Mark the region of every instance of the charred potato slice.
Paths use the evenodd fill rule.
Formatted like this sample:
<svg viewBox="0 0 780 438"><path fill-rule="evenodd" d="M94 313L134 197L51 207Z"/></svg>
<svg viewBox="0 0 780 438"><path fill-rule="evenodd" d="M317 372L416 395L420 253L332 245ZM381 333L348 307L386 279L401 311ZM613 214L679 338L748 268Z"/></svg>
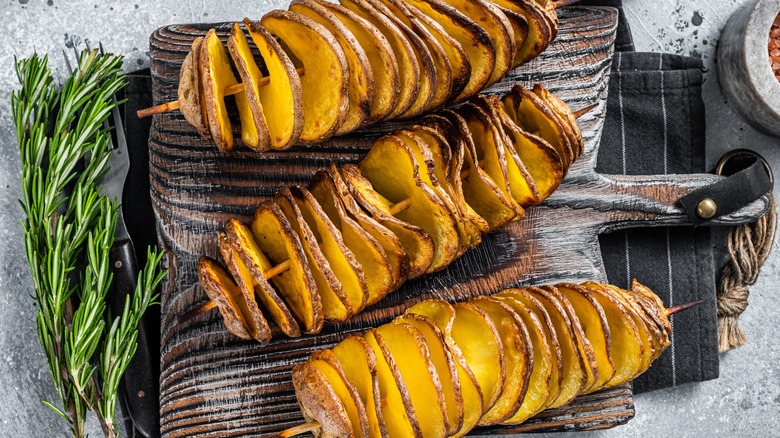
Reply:
<svg viewBox="0 0 780 438"><path fill-rule="evenodd" d="M340 0L340 4L377 27L387 40L392 48L396 60L398 64L399 82L399 95L394 109L387 118L396 118L407 112L414 102L420 92L420 85L423 66L419 62L411 42L405 33L388 17L378 11L365 0Z"/></svg>
<svg viewBox="0 0 780 438"><path fill-rule="evenodd" d="M241 127L242 140L245 145L260 152L267 150L270 146L270 137L263 110L258 97L259 82L262 76L252 54L247 40L239 24L234 22L227 43L228 48L244 87L243 95L247 102L252 123L246 123L242 122Z"/></svg>
<svg viewBox="0 0 780 438"><path fill-rule="evenodd" d="M458 378L461 388L464 403L462 424L460 429L454 436L463 436L473 429L483 414L484 397L478 381L467 363L462 352L456 344L451 335L451 331L455 316L455 310L451 304L441 300L427 300L413 306L406 311L405 315L419 315L428 319L439 329L443 336L446 344L456 365Z"/></svg>
<svg viewBox="0 0 780 438"><path fill-rule="evenodd" d="M515 36L511 23L507 17L496 4L489 0L444 0L449 4L468 17L488 33L495 51L494 66L487 85L493 84L501 79L512 67L513 58L515 53Z"/></svg>
<svg viewBox="0 0 780 438"><path fill-rule="evenodd" d="M319 4L327 8L350 30L364 50L370 64L374 82L374 92L370 107L369 116L365 123L372 123L386 118L396 107L399 96L399 65L389 41L374 24L341 5L334 4L324 0L317 0Z"/></svg>
<svg viewBox="0 0 780 438"><path fill-rule="evenodd" d="M302 90L301 79L288 55L272 35L262 26L258 23L245 18L244 23L263 60L268 73L269 83L254 90L260 105L264 108L272 108L273 111L263 112L268 129L270 138L270 149L286 149L298 141L304 126L304 114L302 106Z"/></svg>
<svg viewBox="0 0 780 438"><path fill-rule="evenodd" d="M428 349L431 361L434 366L441 384L441 388L446 407L447 425L447 434L452 435L459 431L463 423L464 413L464 401L456 363L447 345L443 334L433 321L424 316L413 314L406 314L395 319L393 323L401 323L410 325L417 329L422 336Z"/></svg>
<svg viewBox="0 0 780 438"><path fill-rule="evenodd" d="M418 330L409 324L400 323L396 324L386 324L380 327L373 333L384 354L391 357L398 368L398 372L408 392L414 412L424 437L445 437L449 428L442 385L435 367L430 357L430 352L423 336Z"/></svg>
<svg viewBox="0 0 780 438"><path fill-rule="evenodd" d="M234 145L234 139L225 99L224 90L228 87L239 83L231 68L229 59L222 42L216 34L213 28L205 36L200 48L200 63L204 73L202 77L203 81L203 95L202 102L206 109L208 123L211 136L220 151L227 152L231 151ZM246 129L253 129L254 124L245 94L239 93L234 96L238 108L242 126L246 125Z"/></svg>
<svg viewBox="0 0 780 438"><path fill-rule="evenodd" d="M229 240L228 236L223 232L218 233L218 245L224 261L227 266L237 285L241 295L233 297L233 302L237 304L243 321L246 326L251 337L261 343L269 342L272 336L270 328L257 305L252 276L237 254Z"/></svg>
<svg viewBox="0 0 780 438"><path fill-rule="evenodd" d="M601 288L622 302L637 327L637 332L641 341L643 349L642 361L639 370L632 379L636 377L648 369L655 357L656 348L656 344L654 340L654 334L646 324L641 315L642 311L633 300L627 300L624 295L619 292L619 288L614 286L605 284Z"/></svg>
<svg viewBox="0 0 780 438"><path fill-rule="evenodd" d="M444 268L456 257L458 250L458 242L457 227L452 214L430 189L419 179L419 170L412 152L402 141L393 135L388 135L376 141L371 149L359 164L361 172L377 193L392 203L409 202L409 207L395 214L396 218L421 228L431 237L434 243L434 257L426 272L433 272Z"/></svg>
<svg viewBox="0 0 780 438"><path fill-rule="evenodd" d="M611 387L624 383L632 379L641 368L644 348L636 325L625 305L611 294L607 293L600 285L592 283L582 285L588 290L604 309L610 332L610 356L615 367L615 375L603 387Z"/></svg>
<svg viewBox="0 0 780 438"><path fill-rule="evenodd" d="M356 336L350 336L334 346L332 351L339 363L346 379L354 385L357 393L366 409L368 425L368 434L363 436L376 437L383 437L388 435L382 415L382 402L380 398L379 382L377 378L376 357L372 349L363 338Z"/></svg>
<svg viewBox="0 0 780 438"><path fill-rule="evenodd" d="M323 374L328 379L345 408L351 424L353 434L356 438L368 436L369 431L368 414L357 390L353 384L347 377L339 360L332 351L328 349L315 351L310 357L309 362L314 364Z"/></svg>
<svg viewBox="0 0 780 438"><path fill-rule="evenodd" d="M375 191L369 181L363 177L359 168L353 165L344 165L341 170L341 174L348 186L350 192L363 207L384 226L394 233L401 242L409 258L409 267L407 278L415 278L428 271L434 257L434 242L430 235L421 228L399 219L390 214L391 202Z"/></svg>
<svg viewBox="0 0 780 438"><path fill-rule="evenodd" d="M306 422L317 421L321 429L321 437L329 438L356 437L361 435L355 435L347 407L340 397L345 391L343 383L338 381L337 375L330 365L321 361L308 361L293 367L292 374L292 380L298 402Z"/></svg>
<svg viewBox="0 0 780 438"><path fill-rule="evenodd" d="M402 378L396 362L393 357L382 348L377 340L376 329L371 329L362 336L376 357L376 377L378 381L382 417L389 436L398 436L422 438L422 432L411 401L408 390Z"/></svg>
<svg viewBox="0 0 780 438"><path fill-rule="evenodd" d="M202 256L198 262L198 274L199 282L209 298L216 303L221 314L226 328L232 333L242 339L251 339L252 337L242 315L239 301L241 294L238 290L237 286L228 273L220 266L218 262L208 257Z"/></svg>
<svg viewBox="0 0 780 438"><path fill-rule="evenodd" d="M339 129L346 119L348 108L349 68L346 57L337 40L324 26L309 18L290 11L275 10L266 14L261 20L261 24L273 35L278 38L287 51L291 53L305 70L305 75L301 77L303 117L304 122L300 140L304 142L318 142L331 136Z"/></svg>
<svg viewBox="0 0 780 438"><path fill-rule="evenodd" d="M308 17L323 25L336 39L344 52L349 68L349 76L348 95L349 107L346 119L336 133L337 135L352 131L360 127L369 116L374 93L374 85L373 72L367 54L354 34L330 10L313 0L294 0L290 5L289 10Z"/></svg>
<svg viewBox="0 0 780 438"><path fill-rule="evenodd" d="M502 424L519 424L535 415L543 409L550 394L552 372L555 365L552 351L546 340L547 338L541 321L537 315L512 296L497 296L494 297L510 307L517 316L522 320L531 340L533 362L527 390L516 413L502 422Z"/></svg>
<svg viewBox="0 0 780 438"><path fill-rule="evenodd" d="M570 284L561 284L557 286L558 291L566 297L573 308L593 349L597 363L598 377L590 387L591 392L601 388L615 375L615 369L609 353L611 336L605 312L602 307L590 292L578 285Z"/></svg>
<svg viewBox="0 0 780 438"><path fill-rule="evenodd" d="M236 254L253 277L254 291L264 308L271 316L285 335L292 337L300 336L300 329L287 306L267 280L265 273L274 267L254 240L251 229L235 219L229 219L225 225L225 232Z"/></svg>
<svg viewBox="0 0 780 438"><path fill-rule="evenodd" d="M186 121L194 127L200 135L206 137L210 136L207 117L204 111L201 80L201 75L199 66L200 60L200 47L203 37L197 37L192 44L191 50L186 56L183 62L180 70L179 87L177 93L178 101L180 105L180 110Z"/></svg>
<svg viewBox="0 0 780 438"><path fill-rule="evenodd" d="M267 200L256 209L251 229L258 246L274 266L289 260L290 268L286 271L273 277L270 282L276 287L290 310L302 328L304 333L317 333L321 330L323 323L322 304L299 238L293 231L289 222L277 205Z"/></svg>
<svg viewBox="0 0 780 438"><path fill-rule="evenodd" d="M545 87L540 84L536 84L533 89L533 92L548 104L560 118L563 123L565 132L573 146L576 156L581 155L584 151L584 143L581 131L578 126L576 119L569 106L554 94L548 91Z"/></svg>
<svg viewBox="0 0 780 438"><path fill-rule="evenodd" d="M514 56L513 67L516 67L525 63L542 53L554 39L554 33L557 33L557 28L550 20L545 10L531 0L494 0L497 5L508 9L519 14L525 18L528 28L526 37L518 48Z"/></svg>
<svg viewBox="0 0 780 438"><path fill-rule="evenodd" d="M453 305L455 314L450 331L452 338L462 353L468 366L475 376L483 395L483 411L488 413L501 396L506 375L506 360L503 343L493 320L480 308L469 302L462 302Z"/></svg>
<svg viewBox="0 0 780 438"><path fill-rule="evenodd" d="M498 424L515 415L520 408L527 391L534 359L532 355L530 336L523 321L510 306L493 297L479 297L469 301L485 312L492 319L502 342L506 371L506 377L503 383L502 393L492 408L483 415L479 423L481 425L491 425Z"/></svg>
<svg viewBox="0 0 780 438"><path fill-rule="evenodd" d="M466 85L459 95L454 97L454 101L461 101L475 94L485 87L490 79L495 65L496 55L496 50L489 34L475 22L449 4L445 3L441 0L409 0L410 4L441 25L461 46L465 50L471 69L471 74Z"/></svg>
<svg viewBox="0 0 780 438"><path fill-rule="evenodd" d="M341 201L338 197L333 181L326 172L320 171L315 176L309 188L306 198L310 204L317 203L341 236L344 244L354 256L358 264L365 275L367 295L365 305L370 305L376 302L392 290L394 283L392 267L388 258L380 243L354 220L348 216Z"/></svg>
<svg viewBox="0 0 780 438"><path fill-rule="evenodd" d="M275 198L276 203L303 244L302 249L306 256L311 273L316 285L316 292L321 299L324 318L333 321L344 321L356 312L355 310L362 307L364 296L360 295L361 300L354 304L346 292L349 286L357 286L358 291L361 285L356 273L352 270L345 280L348 286L341 282L325 253L326 245L320 243L313 229L316 225L307 221L301 211L293 194L290 189L285 188L278 192ZM344 260L334 260L336 264ZM352 280L355 284L348 284ZM332 257L334 251L330 251Z"/></svg>

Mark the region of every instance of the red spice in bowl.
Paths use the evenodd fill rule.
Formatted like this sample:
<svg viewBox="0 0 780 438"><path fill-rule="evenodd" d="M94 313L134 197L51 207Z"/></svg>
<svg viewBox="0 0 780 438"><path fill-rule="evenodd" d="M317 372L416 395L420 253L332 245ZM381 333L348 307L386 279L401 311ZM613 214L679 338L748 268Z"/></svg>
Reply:
<svg viewBox="0 0 780 438"><path fill-rule="evenodd" d="M770 63L774 74L780 82L780 14L778 14L774 21L769 34L769 40L768 47Z"/></svg>

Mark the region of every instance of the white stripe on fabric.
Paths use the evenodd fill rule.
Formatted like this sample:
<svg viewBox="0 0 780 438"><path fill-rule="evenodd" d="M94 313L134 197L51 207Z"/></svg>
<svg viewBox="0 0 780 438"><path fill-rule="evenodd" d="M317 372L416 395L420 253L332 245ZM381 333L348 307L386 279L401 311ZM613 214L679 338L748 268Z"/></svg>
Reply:
<svg viewBox="0 0 780 438"><path fill-rule="evenodd" d="M665 99L665 90L663 64L663 56L659 54L659 63L662 113L663 117L663 160L664 174L668 174L668 132L667 111ZM669 304L670 307L674 305L674 298L673 277L671 253L670 236L669 228L666 228L666 235L667 262L668 270ZM672 326L671 345L671 350L672 386L676 386L676 362L674 330L674 319L672 315L669 322Z"/></svg>
<svg viewBox="0 0 780 438"><path fill-rule="evenodd" d="M618 61L617 65L618 81L618 94L621 129L622 170L623 175L627 175L627 164L625 123L622 88L622 71L621 67L622 61L622 52L618 52ZM630 248L629 241L628 230L624 231L625 241L625 256L626 278L626 288L630 287L631 283L630 257L629 248Z"/></svg>

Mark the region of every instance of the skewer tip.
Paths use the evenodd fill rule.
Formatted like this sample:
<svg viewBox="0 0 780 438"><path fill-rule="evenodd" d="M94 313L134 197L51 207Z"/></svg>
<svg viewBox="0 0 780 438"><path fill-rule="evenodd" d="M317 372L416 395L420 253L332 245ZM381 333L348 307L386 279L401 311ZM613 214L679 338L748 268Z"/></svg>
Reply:
<svg viewBox="0 0 780 438"><path fill-rule="evenodd" d="M312 421L310 422L304 423L290 428L283 431L276 435L279 438L287 438L298 435L308 432L312 432L321 427L317 421Z"/></svg>
<svg viewBox="0 0 780 438"><path fill-rule="evenodd" d="M579 118L592 110L598 106L598 104L592 104L573 113L575 119Z"/></svg>
<svg viewBox="0 0 780 438"><path fill-rule="evenodd" d="M666 313L667 317L683 311L696 306L703 303L705 300L699 300L697 301L691 302L670 307L670 308L666 309Z"/></svg>

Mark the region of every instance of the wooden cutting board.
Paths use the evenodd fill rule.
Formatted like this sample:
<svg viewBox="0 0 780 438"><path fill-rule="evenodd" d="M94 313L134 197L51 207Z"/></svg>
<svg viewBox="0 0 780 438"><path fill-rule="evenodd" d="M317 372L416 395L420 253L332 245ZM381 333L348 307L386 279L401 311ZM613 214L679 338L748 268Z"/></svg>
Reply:
<svg viewBox="0 0 780 438"><path fill-rule="evenodd" d="M679 197L718 178L711 175L611 176L595 174L594 166L605 113L609 73L617 24L616 9L572 7L559 10L560 28L557 40L537 59L515 71L487 92L505 93L517 82L527 85L542 83L576 110L597 102L599 106L579 120L587 152L575 163L558 191L540 206L527 209L525 218L484 237L483 243L440 272L410 282L374 306L340 325L327 324L320 335L291 339L280 336L266 346L238 339L226 331L216 309L180 325L175 318L202 303L206 296L196 283L195 261L203 254L218 258L216 234L226 219L235 216L248 221L257 204L273 195L281 187L307 183L312 175L329 162L357 162L377 137L406 123L388 123L318 145L259 155L241 146L231 155L219 153L212 143L202 141L177 111L155 116L150 135L150 181L160 243L167 250L170 273L162 295L161 384L161 426L164 436L266 436L302 422L290 380L291 367L317 349L330 346L347 336L386 323L414 303L431 297L459 301L514 286L564 281L605 280L597 234L631 226L686 224L687 218L675 204ZM547 411L519 427L480 429L476 433L596 429L622 424L634 416L631 388L626 385L579 398L568 407ZM179 68L193 40L215 26L226 35L227 24L172 25L157 30L150 38L154 104L176 99ZM762 214L768 206L762 199L746 209L719 220L723 223L746 222Z"/></svg>

